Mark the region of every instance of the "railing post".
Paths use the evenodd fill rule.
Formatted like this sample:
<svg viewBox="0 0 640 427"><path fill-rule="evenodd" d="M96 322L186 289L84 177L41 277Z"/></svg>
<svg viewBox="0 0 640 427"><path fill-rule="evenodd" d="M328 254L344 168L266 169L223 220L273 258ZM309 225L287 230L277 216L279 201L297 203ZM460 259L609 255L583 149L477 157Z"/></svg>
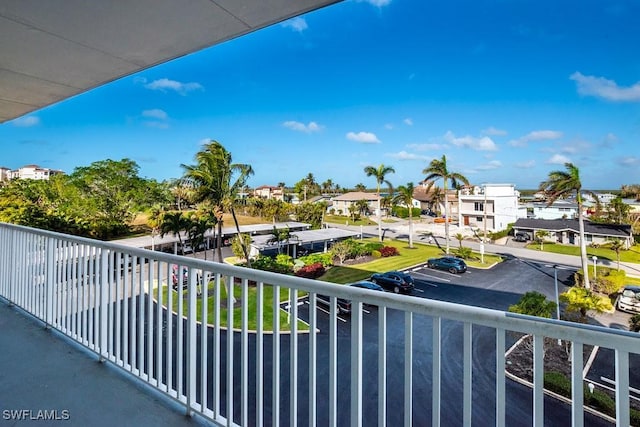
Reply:
<svg viewBox="0 0 640 427"><path fill-rule="evenodd" d="M8 293L7 297L9 301L9 305L11 308L14 304L14 289L16 285L17 281L18 267L16 264L16 251L15 249L17 245L17 232L14 228L10 230L11 236L10 265L11 277L8 286Z"/></svg>
<svg viewBox="0 0 640 427"><path fill-rule="evenodd" d="M56 240L49 236L46 241L47 243L45 248L46 256L46 264L45 295L45 302L46 306L45 321L45 328L49 330L54 322L53 315L53 306L55 282L54 276L55 270L55 244Z"/></svg>
<svg viewBox="0 0 640 427"><path fill-rule="evenodd" d="M99 343L100 361L103 362L108 358L107 334L108 328L108 271L108 256L110 251L103 248L100 252L100 290L99 303L100 305L99 310L100 314L99 319L100 319L99 328Z"/></svg>
<svg viewBox="0 0 640 427"><path fill-rule="evenodd" d="M195 271L191 268L188 273L187 299L187 348L186 356L187 388L186 392L187 406L187 416L191 416L193 412L192 406L196 403L196 372L197 364L196 360L197 344L197 312L196 303L197 299L196 282L196 276ZM176 351L182 351L179 347ZM178 319L179 323L182 320Z"/></svg>

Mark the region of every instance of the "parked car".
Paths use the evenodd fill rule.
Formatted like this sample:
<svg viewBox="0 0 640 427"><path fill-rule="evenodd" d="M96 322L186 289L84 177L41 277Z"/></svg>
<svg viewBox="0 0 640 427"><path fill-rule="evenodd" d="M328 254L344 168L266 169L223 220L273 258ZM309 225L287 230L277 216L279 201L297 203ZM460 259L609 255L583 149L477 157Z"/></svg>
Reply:
<svg viewBox="0 0 640 427"><path fill-rule="evenodd" d="M337 298L337 309L339 314L350 314L351 310L351 301L341 298ZM325 307L330 307L330 296L320 294L316 294L316 301L321 304L327 306Z"/></svg>
<svg viewBox="0 0 640 427"><path fill-rule="evenodd" d="M374 282L370 281L360 281L350 284L349 286L366 289L378 291L384 291L384 289L379 285Z"/></svg>
<svg viewBox="0 0 640 427"><path fill-rule="evenodd" d="M466 272L467 268L466 264L463 259L447 256L443 257L437 258L432 258L428 260L427 264L429 268L434 268L448 271L453 274Z"/></svg>
<svg viewBox="0 0 640 427"><path fill-rule="evenodd" d="M395 293L403 292L404 293L410 293L414 288L414 281L413 277L406 273L397 271L391 271L383 273L376 273L371 276L371 281L382 286L384 288L392 291Z"/></svg>
<svg viewBox="0 0 640 427"><path fill-rule="evenodd" d="M524 232L519 232L515 233L513 240L519 242L526 242L530 240L528 234Z"/></svg>
<svg viewBox="0 0 640 427"><path fill-rule="evenodd" d="M626 285L617 299L616 306L620 311L624 311L634 313L640 313L640 286L634 285Z"/></svg>

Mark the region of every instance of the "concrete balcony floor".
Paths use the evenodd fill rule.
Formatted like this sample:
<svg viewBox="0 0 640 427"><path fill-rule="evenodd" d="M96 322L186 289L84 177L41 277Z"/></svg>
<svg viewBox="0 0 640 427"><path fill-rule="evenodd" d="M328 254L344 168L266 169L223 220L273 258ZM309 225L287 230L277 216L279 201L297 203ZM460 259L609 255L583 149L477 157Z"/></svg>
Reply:
<svg viewBox="0 0 640 427"><path fill-rule="evenodd" d="M185 416L184 408L173 401L136 380L127 378L123 372L108 363L100 363L95 354L85 350L56 331L45 329L43 323L29 316L16 307L11 307L4 301L0 301L0 426L54 425L75 426L192 426L210 425L204 420L197 417L192 418ZM64 418L64 410L68 411L68 420L48 421L29 419L38 417L38 411L49 411L56 410L58 418ZM8 411L17 411L32 410L26 414L27 420L8 419Z"/></svg>

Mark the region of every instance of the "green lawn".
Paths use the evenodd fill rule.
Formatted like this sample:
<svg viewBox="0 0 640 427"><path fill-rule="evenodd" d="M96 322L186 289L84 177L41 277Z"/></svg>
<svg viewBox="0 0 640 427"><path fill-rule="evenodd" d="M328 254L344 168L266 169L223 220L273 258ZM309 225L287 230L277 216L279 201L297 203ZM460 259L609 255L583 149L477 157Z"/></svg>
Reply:
<svg viewBox="0 0 640 427"><path fill-rule="evenodd" d="M571 255L580 256L580 246L564 245L553 243L544 243L542 248L544 252L548 252ZM589 258L595 255L600 259L605 259L613 262L617 261L616 253L610 249L606 248L599 248L587 247L587 253ZM637 246L633 246L628 250L622 250L620 253L620 261L625 262L640 263L640 250ZM527 249L540 250L540 245L537 243L532 243L527 245Z"/></svg>
<svg viewBox="0 0 640 427"><path fill-rule="evenodd" d="M273 288L266 284L263 289L263 329L266 331L273 331ZM257 329L257 288L249 285L247 302L248 306L248 326L251 331ZM207 299L207 324L214 324L214 298L215 282L209 282L209 296ZM227 322L226 287L222 286L220 290L220 299L221 303L220 318L220 323L221 327L227 327ZM290 331L291 326L287 320L288 314L284 311L280 309L280 331ZM241 308L238 307L233 309L233 327L238 329L241 328ZM280 288L279 300L283 302L289 299L289 289L285 288ZM242 295L242 290L240 285L236 284L233 289L234 297L240 302ZM202 303L203 299L199 297L197 300L197 320L202 321ZM177 301L178 293L172 290L173 294L173 311L177 313L178 305ZM298 323L298 330L305 331L309 330L308 325L300 320ZM162 293L163 305L167 305L167 287L163 286ZM183 314L188 313L186 294L185 294L183 305ZM299 291L299 297L305 294Z"/></svg>
<svg viewBox="0 0 640 427"><path fill-rule="evenodd" d="M363 225L377 225L377 222L373 221L366 217L361 218L360 220L354 221L348 216L334 215L325 215L324 220L325 222L341 224L356 225L354 226Z"/></svg>
<svg viewBox="0 0 640 427"><path fill-rule="evenodd" d="M419 243L414 243L414 248L410 249L407 242L391 240L393 241L384 241L385 245L397 247L401 255L397 256L376 259L370 262L360 264L343 266L335 266L329 269L319 280L328 281L336 283L349 283L367 278L374 273L401 269L425 262L429 258L442 256L443 252L435 245L427 245ZM484 259L485 263L483 265L479 260L479 254L473 253L478 257L478 261L466 261L469 266L474 267L487 267L503 259L499 256L485 253ZM365 239L365 241L377 241L377 239Z"/></svg>

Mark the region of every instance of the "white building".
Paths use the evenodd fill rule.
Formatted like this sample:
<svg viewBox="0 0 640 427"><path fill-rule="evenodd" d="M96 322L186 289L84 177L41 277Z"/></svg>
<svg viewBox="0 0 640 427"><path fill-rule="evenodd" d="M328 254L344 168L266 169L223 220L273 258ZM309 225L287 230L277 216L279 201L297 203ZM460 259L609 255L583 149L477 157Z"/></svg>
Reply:
<svg viewBox="0 0 640 427"><path fill-rule="evenodd" d="M526 211L526 218L535 219L553 220L556 219L570 219L577 218L578 214L578 205L574 201L562 200L557 200L550 205L542 202L534 202L525 205Z"/></svg>
<svg viewBox="0 0 640 427"><path fill-rule="evenodd" d="M458 192L458 204L459 210L458 214L459 224L462 225L489 231L497 231L506 229L508 224L513 223L518 219L518 207L519 193L513 184L483 184L480 186L476 186L472 188L464 188Z"/></svg>
<svg viewBox="0 0 640 427"><path fill-rule="evenodd" d="M44 180L48 180L51 176L64 173L63 171L46 168L42 168L37 165L26 165L18 169L9 171L8 170L7 175L8 179L25 179Z"/></svg>

